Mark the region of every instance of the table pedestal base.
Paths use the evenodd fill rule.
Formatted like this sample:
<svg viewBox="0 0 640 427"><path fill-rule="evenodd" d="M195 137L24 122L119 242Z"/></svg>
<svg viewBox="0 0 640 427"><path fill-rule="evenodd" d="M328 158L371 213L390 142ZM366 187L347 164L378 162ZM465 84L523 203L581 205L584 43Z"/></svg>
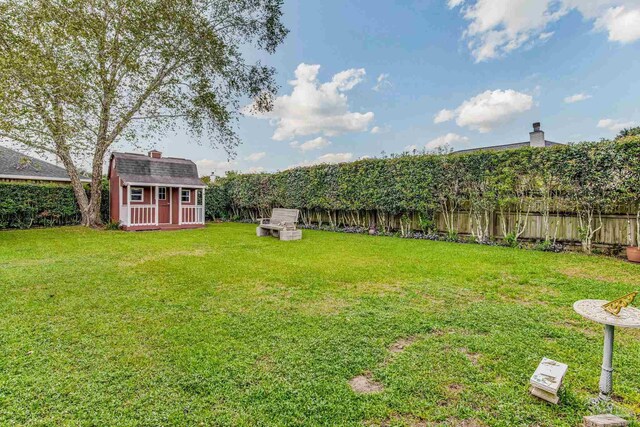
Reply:
<svg viewBox="0 0 640 427"><path fill-rule="evenodd" d="M613 370L612 363L614 340L614 326L632 328L640 328L640 310L634 307L622 307L619 313L613 314L607 311L603 307L610 302L606 300L585 299L585 300L576 301L573 306L574 310L583 317L601 324L605 325L604 332L603 360L599 384L599 398L593 399L592 404L611 407L612 383L612 378Z"/></svg>
<svg viewBox="0 0 640 427"><path fill-rule="evenodd" d="M610 325L605 325L604 332L604 337L603 360L599 385L600 390L598 399L603 402L607 402L610 401L612 390L613 381L612 380L613 369L612 365L614 334L614 326Z"/></svg>

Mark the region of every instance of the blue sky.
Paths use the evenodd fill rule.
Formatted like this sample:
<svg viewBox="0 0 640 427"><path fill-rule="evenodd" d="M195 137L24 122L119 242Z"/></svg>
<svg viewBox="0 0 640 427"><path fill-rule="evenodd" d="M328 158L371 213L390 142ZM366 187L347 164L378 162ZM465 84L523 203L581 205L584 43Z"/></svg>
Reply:
<svg viewBox="0 0 640 427"><path fill-rule="evenodd" d="M280 88L275 110L266 117L243 117L237 129L242 141L235 159L228 160L225 151L211 148L207 141L191 141L186 132L168 134L146 144L164 151L166 155L190 158L198 163L202 175L215 171L218 176L227 170L252 171L278 171L295 165L352 160L387 153L398 153L411 148L432 148L445 143L457 149L527 140L532 121L541 121L547 139L559 142L590 140L614 136L620 127L640 124L640 0L482 0L396 1L348 0L299 1L287 0L283 19L291 33L275 55L249 53L277 68Z"/></svg>

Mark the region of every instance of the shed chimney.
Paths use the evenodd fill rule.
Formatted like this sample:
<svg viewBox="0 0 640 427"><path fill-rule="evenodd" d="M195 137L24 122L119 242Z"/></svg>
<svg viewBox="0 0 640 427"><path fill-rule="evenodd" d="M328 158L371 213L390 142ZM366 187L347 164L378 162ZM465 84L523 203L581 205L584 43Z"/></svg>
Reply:
<svg viewBox="0 0 640 427"><path fill-rule="evenodd" d="M540 122L534 122L533 125L533 132L530 132L530 147L545 147L545 141L544 132L540 130L541 126Z"/></svg>
<svg viewBox="0 0 640 427"><path fill-rule="evenodd" d="M152 150L148 152L148 156L152 158L161 158L163 153L157 150Z"/></svg>

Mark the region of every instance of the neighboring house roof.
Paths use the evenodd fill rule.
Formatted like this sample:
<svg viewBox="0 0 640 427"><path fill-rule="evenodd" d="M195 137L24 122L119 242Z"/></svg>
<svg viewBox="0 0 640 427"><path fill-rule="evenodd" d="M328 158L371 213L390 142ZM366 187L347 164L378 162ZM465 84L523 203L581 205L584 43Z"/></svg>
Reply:
<svg viewBox="0 0 640 427"><path fill-rule="evenodd" d="M491 146L474 148L455 151L455 154L476 152L477 151L487 151L489 150L494 151L498 151L530 147L530 141L525 141L527 142L522 142L507 144ZM545 141L545 147L549 147L563 144L546 140Z"/></svg>
<svg viewBox="0 0 640 427"><path fill-rule="evenodd" d="M28 180L57 181L70 181L69 176L64 168L52 164L5 147L0 146L0 178L5 179ZM86 182L90 182L90 178L81 174L81 181Z"/></svg>
<svg viewBox="0 0 640 427"><path fill-rule="evenodd" d="M112 158L115 162L116 172L125 184L148 184L153 185L157 184L195 186L204 186L198 175L197 166L193 161L185 159L167 157L153 158L142 154L126 153L113 153Z"/></svg>

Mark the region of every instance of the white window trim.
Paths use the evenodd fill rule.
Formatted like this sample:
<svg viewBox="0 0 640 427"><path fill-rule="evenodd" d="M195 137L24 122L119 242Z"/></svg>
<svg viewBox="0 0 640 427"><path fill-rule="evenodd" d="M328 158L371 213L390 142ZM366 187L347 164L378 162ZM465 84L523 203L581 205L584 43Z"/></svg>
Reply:
<svg viewBox="0 0 640 427"><path fill-rule="evenodd" d="M182 204L183 203L190 203L190 200L191 190L182 189L181 191L181 195L180 195ZM188 192L188 196L187 200L184 200L183 197L184 192Z"/></svg>
<svg viewBox="0 0 640 427"><path fill-rule="evenodd" d="M167 187L158 187L158 200L163 200L163 201L167 200ZM160 191L163 190L164 190L164 198L161 198L160 195L161 194Z"/></svg>
<svg viewBox="0 0 640 427"><path fill-rule="evenodd" d="M129 201L132 202L139 202L144 203L144 188L140 187L130 187L129 196ZM142 191L141 196L141 200L133 200L132 195L133 197L133 190L140 190Z"/></svg>

